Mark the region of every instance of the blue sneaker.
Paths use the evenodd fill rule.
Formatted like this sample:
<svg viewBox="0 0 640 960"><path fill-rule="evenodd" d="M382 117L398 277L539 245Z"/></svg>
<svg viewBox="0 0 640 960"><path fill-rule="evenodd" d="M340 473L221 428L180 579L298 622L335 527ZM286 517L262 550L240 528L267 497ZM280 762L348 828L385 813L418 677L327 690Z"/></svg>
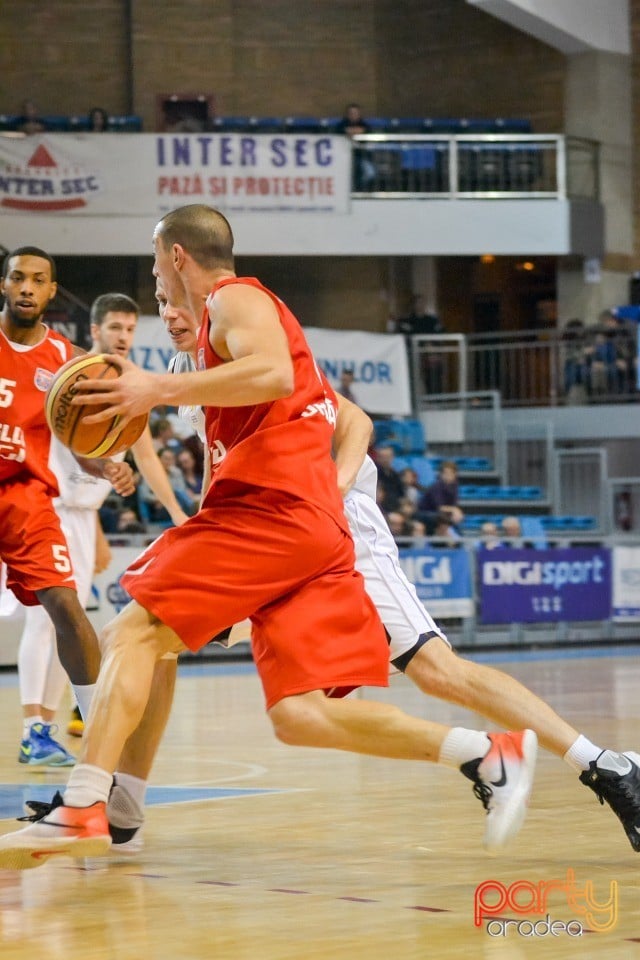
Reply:
<svg viewBox="0 0 640 960"><path fill-rule="evenodd" d="M31 725L29 738L21 741L18 762L24 764L35 767L66 767L75 765L75 758L65 749L63 745L53 739L50 733L56 731L58 727L38 722Z"/></svg>

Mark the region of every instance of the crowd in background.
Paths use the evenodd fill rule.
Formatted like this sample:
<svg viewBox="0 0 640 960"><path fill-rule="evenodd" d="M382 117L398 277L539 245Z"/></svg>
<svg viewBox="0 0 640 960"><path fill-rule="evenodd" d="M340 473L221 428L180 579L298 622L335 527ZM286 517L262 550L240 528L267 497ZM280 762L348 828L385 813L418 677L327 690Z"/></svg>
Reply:
<svg viewBox="0 0 640 960"><path fill-rule="evenodd" d="M177 501L188 516L195 514L199 506L203 475L203 448L200 440L177 415L173 408L159 408L154 409L150 418L150 427L154 448L168 476ZM128 497L123 498L114 493L109 496L99 511L102 528L112 539L119 534L155 534L159 528L171 525L169 514L156 498L149 486L138 473L132 456L129 452L126 457L133 469L136 491Z"/></svg>

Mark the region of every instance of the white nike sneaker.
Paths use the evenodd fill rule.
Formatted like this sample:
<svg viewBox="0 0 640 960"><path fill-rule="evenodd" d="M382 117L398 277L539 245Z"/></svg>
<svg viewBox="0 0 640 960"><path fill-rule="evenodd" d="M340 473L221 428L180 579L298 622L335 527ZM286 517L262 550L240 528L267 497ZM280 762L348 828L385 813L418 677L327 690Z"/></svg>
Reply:
<svg viewBox="0 0 640 960"><path fill-rule="evenodd" d="M531 729L518 732L494 733L487 734L492 745L484 756L468 762L460 767L461 772L474 783L473 792L481 801L487 813L484 841L485 850L492 851L501 848L517 835L525 819L532 786L537 752L537 736Z"/></svg>
<svg viewBox="0 0 640 960"><path fill-rule="evenodd" d="M130 856L139 854L142 850L144 845L142 834L142 828L144 821L144 812L125 787L118 783L115 777L108 800L106 809L112 843L111 854L116 855L123 855Z"/></svg>
<svg viewBox="0 0 640 960"><path fill-rule="evenodd" d="M607 803L619 819L634 851L640 852L640 755L633 752L620 753L604 750L595 761L590 762L589 769L580 774L579 779L595 793L601 804Z"/></svg>

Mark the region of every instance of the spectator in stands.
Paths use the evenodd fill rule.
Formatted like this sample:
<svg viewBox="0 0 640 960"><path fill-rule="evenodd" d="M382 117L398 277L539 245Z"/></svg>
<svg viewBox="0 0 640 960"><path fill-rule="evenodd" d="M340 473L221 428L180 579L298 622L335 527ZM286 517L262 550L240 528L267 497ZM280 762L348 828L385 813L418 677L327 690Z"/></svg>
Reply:
<svg viewBox="0 0 640 960"><path fill-rule="evenodd" d="M435 314L428 311L426 307L426 301L424 295L419 292L412 295L410 312L406 315L397 319L394 326L395 332L403 333L407 335L420 334L436 334L444 332L444 328L439 318Z"/></svg>
<svg viewBox="0 0 640 960"><path fill-rule="evenodd" d="M352 386L355 379L355 374L352 368L345 368L341 371L339 383L335 390L345 398L353 403L358 403L352 390Z"/></svg>
<svg viewBox="0 0 640 960"><path fill-rule="evenodd" d="M202 471L198 469L197 460L192 450L184 446L176 455L176 464L182 473L187 491L196 509L200 502L203 478Z"/></svg>
<svg viewBox="0 0 640 960"><path fill-rule="evenodd" d="M500 532L496 523L492 521L486 521L481 525L480 530L481 535L478 546L484 549L490 550L498 548L502 546L499 534Z"/></svg>
<svg viewBox="0 0 640 960"><path fill-rule="evenodd" d="M391 512L398 511L404 494L404 488L399 473L393 468L392 464L396 453L391 446L381 446L376 449L376 463L378 474L378 487L383 493L381 504L383 511L388 517Z"/></svg>
<svg viewBox="0 0 640 960"><path fill-rule="evenodd" d="M363 118L360 106L356 103L350 103L345 108L344 114L336 129L338 133L342 133L350 137L361 134L368 133L370 129L365 119Z"/></svg>
<svg viewBox="0 0 640 960"><path fill-rule="evenodd" d="M88 114L89 132L108 132L109 117L107 111L100 107L93 107Z"/></svg>
<svg viewBox="0 0 640 960"><path fill-rule="evenodd" d="M609 311L604 311L600 318L600 322L593 332L594 336L593 343L586 349L589 365L589 391L591 396L616 395L623 393L629 384L630 359L625 346L625 338L617 318Z"/></svg>
<svg viewBox="0 0 640 960"><path fill-rule="evenodd" d="M451 514L443 509L437 513L429 515L429 521L424 524L428 536L433 539L440 542L438 545L442 547L448 547L459 546L461 542L461 535L456 526L452 523Z"/></svg>
<svg viewBox="0 0 640 960"><path fill-rule="evenodd" d="M501 526L502 534L507 539L503 542L503 546L512 547L518 547L522 546L522 530L520 522L518 518L514 516L507 516L502 519Z"/></svg>
<svg viewBox="0 0 640 960"><path fill-rule="evenodd" d="M125 507L120 512L117 518L116 527L114 532L132 534L146 532L146 527L139 519L135 511L131 508Z"/></svg>
<svg viewBox="0 0 640 960"><path fill-rule="evenodd" d="M193 498L189 495L183 475L176 463L176 454L171 447L163 447L156 452L170 480L172 489L178 502L187 515L193 515L198 507L194 505ZM143 478L138 486L138 494L141 504L145 508L150 523L166 523L170 522L169 514L157 499L154 493Z"/></svg>
<svg viewBox="0 0 640 960"><path fill-rule="evenodd" d="M367 155L367 151L361 147L355 146L353 150L353 188L357 193L369 188L375 178L375 167ZM346 106L344 115L337 126L336 131L351 138L358 135L368 133L370 129L362 115L360 106L354 102Z"/></svg>
<svg viewBox="0 0 640 960"><path fill-rule="evenodd" d="M420 521L414 518L409 518L401 511L391 511L387 517L387 522L392 535L397 542L400 541L405 545L409 545L407 541L426 537L426 530L424 524Z"/></svg>
<svg viewBox="0 0 640 960"><path fill-rule="evenodd" d="M32 100L28 99L22 103L22 112L17 121L16 129L20 132L30 135L44 132L46 128L44 121L40 118L36 105Z"/></svg>
<svg viewBox="0 0 640 960"><path fill-rule="evenodd" d="M562 335L564 393L568 404L580 404L586 402L587 396L588 372L588 360L586 350L586 333L583 322L576 317L566 322Z"/></svg>
<svg viewBox="0 0 640 960"><path fill-rule="evenodd" d="M156 420L150 422L150 428L152 435L154 448L158 453L162 448L170 447L176 454L182 447L180 440L175 434L173 424L166 415Z"/></svg>
<svg viewBox="0 0 640 960"><path fill-rule="evenodd" d="M446 460L440 464L438 479L425 490L419 502L419 509L421 517L427 525L428 531L438 516L446 513L452 526L458 527L464 518L464 514L458 503L458 490L457 467L455 462Z"/></svg>
<svg viewBox="0 0 640 960"><path fill-rule="evenodd" d="M400 471L400 477L403 487L403 498L408 501L416 508L425 489L419 484L416 472L412 468L408 467Z"/></svg>

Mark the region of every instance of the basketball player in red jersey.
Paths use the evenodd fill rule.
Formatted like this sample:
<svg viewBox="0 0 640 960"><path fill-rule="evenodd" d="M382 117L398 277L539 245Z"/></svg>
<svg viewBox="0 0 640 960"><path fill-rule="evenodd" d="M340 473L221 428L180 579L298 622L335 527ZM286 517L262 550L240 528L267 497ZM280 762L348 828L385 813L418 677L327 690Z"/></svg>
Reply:
<svg viewBox="0 0 640 960"><path fill-rule="evenodd" d="M44 415L44 395L57 370L78 351L67 338L49 329L41 319L57 290L54 259L37 247L25 246L6 255L0 289L6 301L0 317L0 558L6 566L7 584L19 600L27 606L42 603L55 625L59 657L73 684L81 709L86 712L101 659L96 635L78 600L67 545L51 500L58 492L57 482L48 465L51 435ZM80 460L84 470L107 478L121 494L133 491L131 469L108 460Z"/></svg>
<svg viewBox="0 0 640 960"><path fill-rule="evenodd" d="M335 395L321 379L299 325L284 303L254 279L236 278L233 268L233 236L225 218L210 207L195 205L171 212L158 225L154 235L155 271L171 302L184 287L194 313L207 301L198 344L198 372L150 375L123 361L123 376L107 384L87 380L81 401L109 404L95 421L121 413L127 419L160 404L204 406L211 479L200 511L179 528L167 530L130 566L121 583L135 600L104 629L102 666L85 735L81 762L72 772L63 802L35 824L0 838L0 867L22 869L37 866L52 855L92 856L107 852L111 844L105 808L121 749L143 720L156 663L167 654L199 649L228 625L251 617L253 653L276 735L288 744L340 749L385 757L443 762L456 767L475 762L485 791L510 785L509 800L489 811L485 844L500 847L515 835L523 822L532 781L537 741L533 731L491 735L412 718L393 706L338 697L361 685L387 686L388 646L382 625L354 567L353 545L343 511L331 449L336 413Z"/></svg>

